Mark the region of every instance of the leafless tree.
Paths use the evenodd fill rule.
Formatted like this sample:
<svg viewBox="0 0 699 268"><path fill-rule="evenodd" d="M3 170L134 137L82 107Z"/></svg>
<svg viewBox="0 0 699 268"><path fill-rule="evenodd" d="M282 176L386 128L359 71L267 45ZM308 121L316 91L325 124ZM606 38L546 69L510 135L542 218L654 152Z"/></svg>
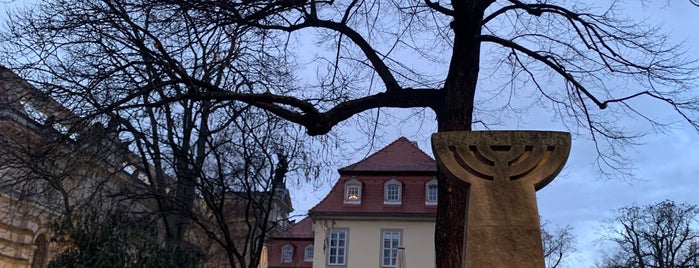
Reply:
<svg viewBox="0 0 699 268"><path fill-rule="evenodd" d="M544 251L544 256L547 268L554 268L561 267L575 250L575 236L572 227L568 226L557 228L553 230L549 230L545 222L542 226L542 239Z"/></svg>
<svg viewBox="0 0 699 268"><path fill-rule="evenodd" d="M160 107L183 101L225 101L262 110L304 127L309 135L327 134L337 124L353 116L384 107L422 107L434 110L439 131L470 130L475 122L489 127L509 114L518 114L529 107L541 105L575 134L588 137L597 145L599 168L607 174L628 174L621 150L641 134L625 130L618 122L628 119L646 122L651 128L662 129L676 120L662 121L636 106L636 100L650 100L674 110L680 118L697 129L696 95L688 91L695 82L696 65L654 28L621 17L621 0L604 9L588 7L583 3L509 0L415 1L285 1L186 1L164 0L138 1L79 1L57 0L44 2L38 9L15 16L2 38L7 62L46 89L69 99L88 100L103 107L103 111L117 111L139 107ZM468 188L463 183L440 176L436 238L437 267L462 267L465 204ZM315 80L308 72L301 72L309 65L316 68ZM307 39L314 40L320 49L309 49ZM153 93L165 86L169 87L165 94ZM481 73L494 83L482 83Z"/></svg>
<svg viewBox="0 0 699 268"><path fill-rule="evenodd" d="M664 267L671 268L696 267L699 263L699 234L696 228L696 222L699 209L696 205L684 204L677 204L672 201L667 200L659 203L642 206L629 206L618 209L614 220L609 223L604 239L612 243L615 249L602 259L602 267L609 268L620 267L631 268Z"/></svg>
<svg viewBox="0 0 699 268"><path fill-rule="evenodd" d="M1 107L11 113L10 118L23 117L32 127L22 126L17 129L34 127L42 139L35 144L22 137L2 138L3 161L0 170L13 172L12 180L3 179L3 189L15 190L20 195L40 198L45 201L56 203L56 199L46 193L61 192L65 209L56 211L64 218L71 219L75 210L75 220L79 220L94 207L85 205L100 201L109 209L125 205L103 201L104 195L86 197L76 194L70 183L80 182L79 193L102 193L97 186L113 182L113 175L127 173L139 187L108 192L110 198L148 205L132 213L155 213L164 227L165 248L173 252L180 252L194 243L199 249L216 257L226 256L222 259L206 260L210 266L227 265L234 267L257 267L267 233L287 223L286 214L291 210L289 197L284 184L287 171L295 168L296 163L312 164L312 160L304 159L295 133L285 126L285 122L263 111L251 109L250 105L239 105L216 100L199 102L184 100L165 106L128 108L95 112L103 108L98 98L108 98L111 91L93 92L89 95L72 97L84 104L76 110L92 117L82 118L58 104L46 106L36 100L25 107ZM35 89L16 76L9 75L1 82L7 82L12 90L9 103L18 103L22 100L52 99ZM81 172L91 172L92 161L103 161L105 166L114 170L100 176L85 176ZM148 95L141 96L145 102L170 90L178 90L177 86L161 86ZM156 75L137 79L158 80ZM9 127L1 134L14 135ZM59 114L49 121L45 115ZM79 201L81 208L67 200ZM34 96L15 96L28 92ZM21 200L35 202L30 197ZM171 262L170 267L180 266Z"/></svg>

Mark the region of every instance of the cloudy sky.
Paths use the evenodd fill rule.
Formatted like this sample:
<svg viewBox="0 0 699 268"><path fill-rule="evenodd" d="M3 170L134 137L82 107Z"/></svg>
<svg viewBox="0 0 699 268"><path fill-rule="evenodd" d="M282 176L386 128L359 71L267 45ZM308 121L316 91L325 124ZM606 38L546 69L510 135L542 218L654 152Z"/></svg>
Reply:
<svg viewBox="0 0 699 268"><path fill-rule="evenodd" d="M592 267L599 258L601 245L599 241L602 223L612 217L614 209L633 204L642 205L670 199L679 202L699 204L699 177L699 134L687 124L679 124L664 133L654 133L652 129L643 129L647 134L634 149L625 153L634 164L634 178L625 180L609 180L601 179L594 164L595 155L592 143L587 140L574 140L569 161L559 177L538 193L538 205L543 219L549 222L551 228L569 225L575 230L577 251L569 260L569 267ZM692 6L686 1L674 0L667 4L663 1L630 7L628 11L630 17L642 19L647 17L651 23L660 24L674 41L683 42L690 56L699 57L699 7ZM409 123L399 126L382 126L372 148L351 149L350 159L333 169L358 161L401 136L416 140L424 151L432 155L428 136L436 129L428 114L425 119L413 124L420 127L411 128ZM292 186L292 192L297 213L302 214L318 202L327 192L338 176L336 172L312 186ZM566 130L555 122L525 118L508 124L511 129ZM667 110L667 106L658 105L645 107L647 111L660 118L676 118L676 114ZM354 126L351 121L337 132L352 131ZM407 118L397 118L393 121L400 123ZM646 127L630 123L629 127ZM497 129L508 129L507 123Z"/></svg>
<svg viewBox="0 0 699 268"><path fill-rule="evenodd" d="M696 131L686 124L677 124L675 128L663 133L653 133L651 129L634 151L629 151L626 155L635 165L635 180L604 180L599 178L594 165L595 155L589 140L574 140L570 158L561 175L548 186L538 193L538 201L541 215L552 227L570 225L577 237L577 251L570 261L570 267L592 267L598 258L600 245L596 241L599 236L601 223L612 216L612 210L626 205L637 204L641 205L669 199L680 202L699 204L699 196L696 192L699 186L696 176L699 172L699 136ZM334 170L360 160L401 136L417 141L422 149L430 155L429 136L436 129L432 114L427 113L424 119L415 120L404 112L395 112L396 116L380 127L372 146L367 147L365 140L357 141L337 150L336 154L345 154L347 159L333 167L327 167L332 171L308 185L291 185L296 214L303 214L323 197L338 177ZM661 24L675 41L684 41L689 54L699 58L699 7L691 6L687 0L668 0L667 6L660 9L667 2L660 0L643 7L639 5L628 9L629 16L639 18L649 18L650 22ZM549 117L533 114L532 118L506 123L498 129L526 129L565 130L561 125L541 119ZM646 108L657 117L676 118L674 114L663 106ZM333 131L347 133L358 132L356 121L352 119ZM0 0L0 8L11 6L8 0ZM366 139L366 135L356 135L362 139ZM353 139L351 134L343 138ZM17 0L14 4L25 2Z"/></svg>

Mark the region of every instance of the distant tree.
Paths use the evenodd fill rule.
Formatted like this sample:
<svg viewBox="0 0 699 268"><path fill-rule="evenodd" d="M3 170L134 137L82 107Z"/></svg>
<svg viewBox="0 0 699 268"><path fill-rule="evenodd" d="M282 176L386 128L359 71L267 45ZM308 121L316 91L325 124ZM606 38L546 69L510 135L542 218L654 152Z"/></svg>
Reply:
<svg viewBox="0 0 699 268"><path fill-rule="evenodd" d="M554 268L561 267L575 250L575 245L576 239L572 227L568 226L557 228L551 231L545 222L542 226L542 237L544 252L544 256L547 268Z"/></svg>
<svg viewBox="0 0 699 268"><path fill-rule="evenodd" d="M602 258L600 268L648 268L652 267L681 268L697 267L699 263L699 233L697 229L697 216L699 212L697 205L683 204L677 204L672 201L668 200L654 204L642 206L628 206L617 210L616 217L608 224L606 233L603 239L610 242L613 246L611 251Z"/></svg>
<svg viewBox="0 0 699 268"><path fill-rule="evenodd" d="M689 91L696 81L696 64L657 30L624 17L623 1L612 1L610 8L592 8L584 1L463 0L459 1L361 1L281 0L265 1L157 0L147 1L95 0L91 1L59 0L42 2L41 6L9 18L9 27L3 35L2 59L47 91L74 100L74 108L80 101L99 104L104 112L141 107L164 107L185 100L215 100L260 110L304 127L309 135L324 135L341 122L358 114L381 121L379 108L430 108L435 114L438 132L471 130L475 122L489 127L510 116L520 116L528 107L542 106L571 131L594 140L598 154L597 164L605 174L629 174L622 150L641 135L617 124L623 120L644 121L652 129L662 129L678 120L652 117L654 111L642 111L634 101L645 99L665 106L693 127L699 128L696 94ZM462 267L467 185L458 180L450 181L441 173L435 240L438 267ZM481 83L483 73L491 83Z"/></svg>

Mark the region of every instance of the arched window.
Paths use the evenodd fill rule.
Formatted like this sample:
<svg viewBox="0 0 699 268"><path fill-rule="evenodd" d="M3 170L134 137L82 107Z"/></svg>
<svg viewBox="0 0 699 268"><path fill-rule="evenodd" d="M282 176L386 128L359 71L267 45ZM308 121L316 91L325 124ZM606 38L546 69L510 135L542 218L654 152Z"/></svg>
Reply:
<svg viewBox="0 0 699 268"><path fill-rule="evenodd" d="M293 245L289 244L282 246L281 262L284 263L291 263L293 259L293 253L294 249Z"/></svg>
<svg viewBox="0 0 699 268"><path fill-rule="evenodd" d="M438 197L438 183L436 178L429 181L425 184L425 204L428 205L437 205Z"/></svg>
<svg viewBox="0 0 699 268"><path fill-rule="evenodd" d="M393 205L397 204L401 204L402 196L402 183L394 178L385 183L384 186L384 204L391 204Z"/></svg>
<svg viewBox="0 0 699 268"><path fill-rule="evenodd" d="M312 262L313 261L314 253L314 247L312 244L305 247L304 256L304 260L308 262Z"/></svg>
<svg viewBox="0 0 699 268"><path fill-rule="evenodd" d="M31 268L43 268L45 265L47 254L48 246L48 242L46 236L43 234L39 234L35 240L36 249L35 250L32 257L32 261Z"/></svg>
<svg viewBox="0 0 699 268"><path fill-rule="evenodd" d="M352 179L347 181L344 185L345 194L344 195L344 203L347 204L361 204L362 189L362 185L360 181L355 178Z"/></svg>

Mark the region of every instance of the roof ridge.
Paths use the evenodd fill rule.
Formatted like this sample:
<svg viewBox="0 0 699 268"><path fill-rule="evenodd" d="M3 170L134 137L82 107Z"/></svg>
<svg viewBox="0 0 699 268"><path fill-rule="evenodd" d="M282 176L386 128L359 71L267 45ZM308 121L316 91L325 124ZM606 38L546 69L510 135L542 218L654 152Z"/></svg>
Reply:
<svg viewBox="0 0 699 268"><path fill-rule="evenodd" d="M339 170L345 169L358 164L361 162L374 156L388 147L394 144L400 140L403 139L410 141L406 137L402 136L385 146L371 154L358 161L354 163L341 168Z"/></svg>
<svg viewBox="0 0 699 268"><path fill-rule="evenodd" d="M402 136L398 139L403 138L404 138L409 141L412 146L414 147L425 156L426 156L431 159L431 160L436 161L434 158L429 155L418 146L417 141L412 141L408 139L403 136Z"/></svg>
<svg viewBox="0 0 699 268"><path fill-rule="evenodd" d="M329 198L334 191L336 191L337 186L340 182L342 178L342 176L340 176L330 189L330 191L317 203L311 208L308 210L309 214L309 218L310 218L310 214L319 206L325 202L325 200ZM343 189L344 191L344 186Z"/></svg>
<svg viewBox="0 0 699 268"><path fill-rule="evenodd" d="M433 161L435 161L436 160L426 153L418 146L416 141L413 141L404 136L401 136L395 140L387 145L378 150L364 158L352 164L339 168L338 171L345 170L349 169L360 164L361 163L373 157L382 152L385 152L386 149L399 142L400 141L405 141L409 143L412 147L428 158Z"/></svg>

